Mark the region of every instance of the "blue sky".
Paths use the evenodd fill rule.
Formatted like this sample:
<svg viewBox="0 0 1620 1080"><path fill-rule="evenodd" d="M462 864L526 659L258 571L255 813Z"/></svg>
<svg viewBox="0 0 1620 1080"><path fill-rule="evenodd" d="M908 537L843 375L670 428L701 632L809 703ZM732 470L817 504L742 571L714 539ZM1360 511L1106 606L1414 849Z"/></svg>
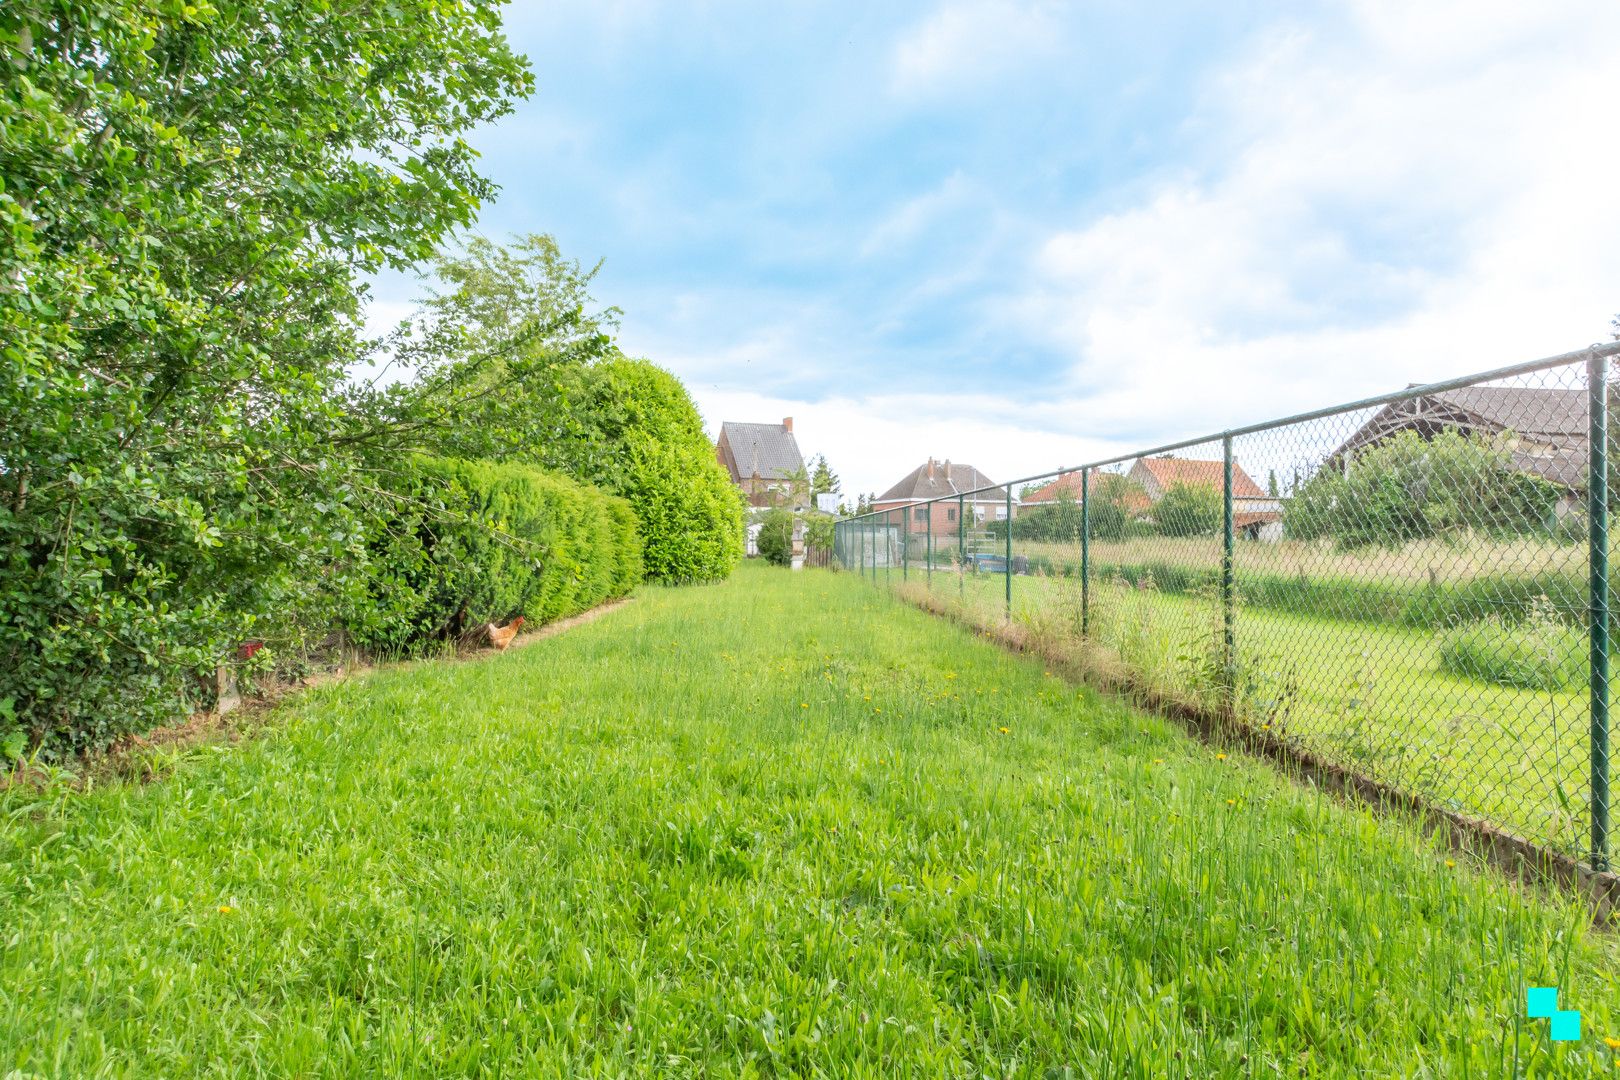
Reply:
<svg viewBox="0 0 1620 1080"><path fill-rule="evenodd" d="M1261 3L1020 3L971 0L929 4L518 3L509 9L509 35L535 66L537 95L474 140L502 194L480 217L484 236L550 231L574 258L605 261L596 293L625 311L621 344L685 378L709 423L794 416L802 447L827 454L851 491L883 489L929 455L972 462L1001 479L1425 380L1570 349L1603 337L1620 300L1620 153L1613 133L1620 78L1607 52L1620 37L1620 6L1608 0ZM374 319L388 323L417 290L407 279L380 280Z"/></svg>

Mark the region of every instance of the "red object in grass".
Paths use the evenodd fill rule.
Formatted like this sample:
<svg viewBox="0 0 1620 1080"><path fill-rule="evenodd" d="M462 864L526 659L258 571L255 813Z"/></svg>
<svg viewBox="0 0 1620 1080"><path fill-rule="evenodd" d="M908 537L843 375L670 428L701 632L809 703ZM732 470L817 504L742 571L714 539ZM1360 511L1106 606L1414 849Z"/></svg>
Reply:
<svg viewBox="0 0 1620 1080"><path fill-rule="evenodd" d="M250 640L239 645L237 652L238 659L243 660L251 659L264 645L263 640Z"/></svg>

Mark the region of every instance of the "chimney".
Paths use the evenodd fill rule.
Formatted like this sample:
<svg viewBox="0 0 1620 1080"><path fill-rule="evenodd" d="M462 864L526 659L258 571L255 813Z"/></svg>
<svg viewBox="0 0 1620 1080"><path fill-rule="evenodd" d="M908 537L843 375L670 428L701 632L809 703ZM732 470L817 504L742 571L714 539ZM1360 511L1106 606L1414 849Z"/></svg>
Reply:
<svg viewBox="0 0 1620 1080"><path fill-rule="evenodd" d="M936 475L936 462L931 456L927 463L927 477L930 482L934 482Z"/></svg>
<svg viewBox="0 0 1620 1080"><path fill-rule="evenodd" d="M951 463L949 459L946 459L943 464L945 478L948 483L952 480L951 469Z"/></svg>
<svg viewBox="0 0 1620 1080"><path fill-rule="evenodd" d="M793 419L790 417L785 417L782 422L782 425L786 432L791 434L793 431Z"/></svg>

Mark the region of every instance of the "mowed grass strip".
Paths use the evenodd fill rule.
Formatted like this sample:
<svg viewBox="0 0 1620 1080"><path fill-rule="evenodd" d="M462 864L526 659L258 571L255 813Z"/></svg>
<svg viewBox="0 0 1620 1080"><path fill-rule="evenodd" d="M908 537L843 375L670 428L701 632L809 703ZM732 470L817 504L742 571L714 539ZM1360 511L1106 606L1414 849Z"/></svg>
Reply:
<svg viewBox="0 0 1620 1080"><path fill-rule="evenodd" d="M255 742L194 751L161 782L42 797L8 792L0 841L0 1071L51 1076L311 1075L1405 1076L1620 1073L1603 1037L1620 1037L1615 953L1576 903L1527 893L1432 848L1407 826L1316 796L1255 763L1194 743L1166 722L1105 702L848 576L747 567L725 586L649 591L621 611L552 639L479 662L402 666L307 694ZM1563 1007L1583 1010L1586 1039L1557 1045L1521 1013L1526 985L1557 985Z"/></svg>

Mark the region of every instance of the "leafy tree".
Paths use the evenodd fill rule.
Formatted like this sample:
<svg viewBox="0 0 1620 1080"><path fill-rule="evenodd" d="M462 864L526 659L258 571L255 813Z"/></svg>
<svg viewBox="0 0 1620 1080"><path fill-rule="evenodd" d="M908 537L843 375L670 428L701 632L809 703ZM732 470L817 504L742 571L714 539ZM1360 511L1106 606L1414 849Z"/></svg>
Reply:
<svg viewBox="0 0 1620 1080"><path fill-rule="evenodd" d="M784 472L782 479L786 486L786 494L777 498L785 498L787 506L796 507L808 503L812 482L809 472L802 466Z"/></svg>
<svg viewBox="0 0 1620 1080"><path fill-rule="evenodd" d="M1146 503L1146 496L1139 485L1120 474L1093 472L1088 483L1093 504L1089 514L1089 525L1092 538L1111 541L1122 539L1125 534L1135 507Z"/></svg>
<svg viewBox="0 0 1620 1080"><path fill-rule="evenodd" d="M610 333L618 325L617 308L597 309L589 288L601 265L588 268L564 257L550 235L530 234L504 247L477 236L456 252L442 253L434 259L429 294L413 317L396 330L387 343L391 356L382 373L404 370L414 378L357 394L355 409L369 409L387 420L375 428L401 446L461 458L504 457L569 436L573 422L569 392L576 384L570 373L615 354Z"/></svg>
<svg viewBox="0 0 1620 1080"><path fill-rule="evenodd" d="M626 358L616 350L608 333L617 325L617 309L596 309L589 290L597 270L564 258L551 237L531 234L507 248L479 238L460 253L438 259L434 272L442 283L393 342L398 359L417 373L416 381L377 393L372 409L389 420L379 429L403 444L449 457L524 461L562 472L625 497L635 510L644 539L647 576L664 581L704 581L726 577L742 558L741 502L714 455L691 397L674 376L646 361Z"/></svg>
<svg viewBox="0 0 1620 1080"><path fill-rule="evenodd" d="M1176 537L1207 535L1218 531L1221 527L1224 513L1222 492L1212 487L1176 482L1169 487L1154 506L1153 517L1162 535Z"/></svg>
<svg viewBox="0 0 1620 1080"><path fill-rule="evenodd" d="M813 511L802 516L805 526L804 538L807 548L813 548L829 553L833 550L835 537L835 516Z"/></svg>
<svg viewBox="0 0 1620 1080"><path fill-rule="evenodd" d="M786 566L791 564L795 515L791 510L781 507L772 509L764 515L755 543L761 556L773 565Z"/></svg>
<svg viewBox="0 0 1620 1080"><path fill-rule="evenodd" d="M1347 468L1322 469L1299 488L1284 513L1287 534L1300 539L1331 538L1347 548L1376 545L1395 547L1414 540L1478 531L1517 536L1544 530L1550 522L1560 493L1552 483L1514 468L1510 432L1496 438L1475 438L1449 428L1427 441L1416 431L1404 431L1356 453Z"/></svg>
<svg viewBox="0 0 1620 1080"><path fill-rule="evenodd" d="M364 275L423 259L493 194L463 136L507 112L533 85L525 63L502 37L496 0L402 0L336 13L308 0L202 0L185 4L127 0L9 0L0 10L0 410L0 717L56 752L102 743L183 707L194 671L211 669L245 637L291 633L310 604L342 592L332 568L359 556L371 483L361 438L337 388L365 354L360 325Z"/></svg>
<svg viewBox="0 0 1620 1080"><path fill-rule="evenodd" d="M1270 497L1275 498L1279 497L1280 493L1278 479L1274 468L1268 471L1267 491Z"/></svg>

